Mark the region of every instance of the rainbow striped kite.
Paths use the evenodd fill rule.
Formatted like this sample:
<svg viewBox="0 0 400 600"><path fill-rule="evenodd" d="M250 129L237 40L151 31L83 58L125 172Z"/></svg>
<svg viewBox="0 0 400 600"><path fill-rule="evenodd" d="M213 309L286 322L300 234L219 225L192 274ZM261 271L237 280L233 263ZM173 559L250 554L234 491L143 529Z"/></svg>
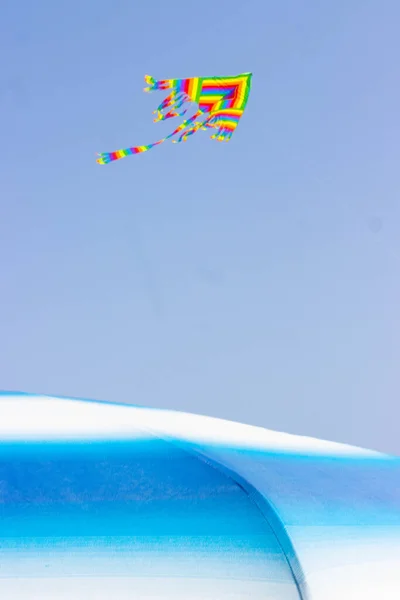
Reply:
<svg viewBox="0 0 400 600"><path fill-rule="evenodd" d="M156 116L154 122L178 116L183 116L188 110L187 103L194 103L199 105L194 115L184 121L169 135L149 145L132 147L108 153L101 153L96 161L100 164L106 164L130 155L142 153L175 136L174 143L185 141L200 129L204 130L211 128L217 131L210 137L219 141L229 141L238 124L247 104L251 86L252 73L245 73L237 76L227 77L195 78L156 80L149 75L145 75L145 80L148 85L143 91L150 92L157 90L172 90L170 94L154 112Z"/></svg>

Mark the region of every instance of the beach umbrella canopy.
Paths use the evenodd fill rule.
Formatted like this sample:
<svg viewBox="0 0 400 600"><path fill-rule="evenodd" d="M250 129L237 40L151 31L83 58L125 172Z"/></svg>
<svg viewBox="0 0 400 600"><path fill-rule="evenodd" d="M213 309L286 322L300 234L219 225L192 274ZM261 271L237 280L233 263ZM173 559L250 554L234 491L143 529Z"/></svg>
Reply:
<svg viewBox="0 0 400 600"><path fill-rule="evenodd" d="M0 395L0 598L18 600L168 600L400 600L400 458L347 445L271 431L266 429L187 413L100 402L6 392Z"/></svg>

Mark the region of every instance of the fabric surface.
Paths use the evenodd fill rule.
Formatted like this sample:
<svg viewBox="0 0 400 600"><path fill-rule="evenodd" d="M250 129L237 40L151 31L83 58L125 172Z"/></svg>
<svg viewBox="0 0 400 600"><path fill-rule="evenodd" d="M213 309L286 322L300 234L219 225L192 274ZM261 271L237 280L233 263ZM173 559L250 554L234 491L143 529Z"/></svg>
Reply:
<svg viewBox="0 0 400 600"><path fill-rule="evenodd" d="M162 599L341 600L399 599L400 589L400 460L375 452L190 414L97 402L19 394L0 394L0 597L20 600L142 598Z"/></svg>

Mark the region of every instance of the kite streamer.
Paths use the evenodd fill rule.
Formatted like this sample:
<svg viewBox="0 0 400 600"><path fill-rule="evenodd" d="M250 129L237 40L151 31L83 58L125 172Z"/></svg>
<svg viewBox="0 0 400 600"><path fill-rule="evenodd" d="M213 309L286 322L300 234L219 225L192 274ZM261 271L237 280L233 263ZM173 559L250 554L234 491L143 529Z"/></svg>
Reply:
<svg viewBox="0 0 400 600"><path fill-rule="evenodd" d="M193 116L183 121L172 133L161 139L148 145L136 146L107 153L101 153L96 161L100 164L105 164L128 156L145 152L171 138L177 138L171 141L176 143L184 141L199 130L206 130L210 128L216 130L210 138L220 141L229 141L243 114L249 97L252 73L246 73L236 76L228 77L194 78L157 80L146 74L145 79L148 86L144 88L144 92L152 92L158 90L172 90L155 111L154 122L185 115L191 102L197 104L197 111Z"/></svg>

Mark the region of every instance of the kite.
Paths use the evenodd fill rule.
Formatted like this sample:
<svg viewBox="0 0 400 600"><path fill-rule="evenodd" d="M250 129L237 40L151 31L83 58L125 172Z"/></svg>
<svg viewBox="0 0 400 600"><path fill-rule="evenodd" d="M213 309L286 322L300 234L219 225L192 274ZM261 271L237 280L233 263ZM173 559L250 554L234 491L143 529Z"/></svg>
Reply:
<svg viewBox="0 0 400 600"><path fill-rule="evenodd" d="M175 143L185 141L199 130L206 130L210 128L216 130L210 138L219 141L229 141L242 116L248 101L251 85L252 73L244 73L237 76L228 77L194 78L157 80L146 74L145 79L148 86L144 88L144 92L152 92L158 90L171 90L171 92L153 113L156 115L154 122L183 115L187 113L189 103L196 103L198 108L194 115L182 122L172 133L161 139L148 145L137 146L106 153L98 154L97 164L105 164L135 154L143 153L173 137L178 138L171 141Z"/></svg>

